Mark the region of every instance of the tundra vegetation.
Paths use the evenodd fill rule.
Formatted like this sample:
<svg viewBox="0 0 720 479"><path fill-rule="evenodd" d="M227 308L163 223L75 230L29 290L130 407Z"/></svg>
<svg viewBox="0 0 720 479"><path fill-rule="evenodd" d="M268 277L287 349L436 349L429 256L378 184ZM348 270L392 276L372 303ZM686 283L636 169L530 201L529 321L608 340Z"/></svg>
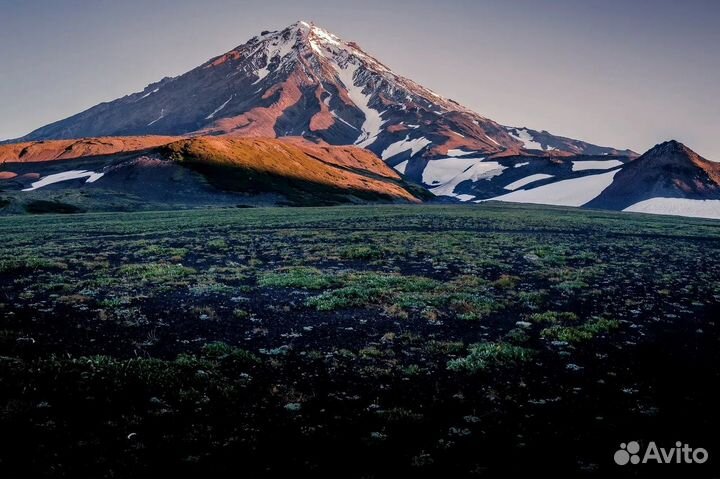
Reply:
<svg viewBox="0 0 720 479"><path fill-rule="evenodd" d="M277 209L229 209L0 218L0 476L62 477L343 475L370 477L409 475L471 476L493 473L607 474L613 472L612 454L622 440L683 441L713 450L719 425L716 398L720 359L720 222L539 207L486 204L481 206L389 206Z"/></svg>

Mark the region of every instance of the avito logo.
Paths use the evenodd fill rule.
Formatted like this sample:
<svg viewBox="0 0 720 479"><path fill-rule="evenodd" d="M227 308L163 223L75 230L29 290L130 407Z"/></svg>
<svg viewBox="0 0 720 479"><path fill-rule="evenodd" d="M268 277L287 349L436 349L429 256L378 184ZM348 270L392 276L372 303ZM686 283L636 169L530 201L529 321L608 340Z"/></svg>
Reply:
<svg viewBox="0 0 720 479"><path fill-rule="evenodd" d="M660 464L704 464L708 459L709 455L706 449L702 448L693 448L679 441L675 442L675 447L666 448L658 447L654 441L649 442L643 453L639 442L631 441L627 443L621 443L619 448L614 455L614 460L618 465L655 463Z"/></svg>

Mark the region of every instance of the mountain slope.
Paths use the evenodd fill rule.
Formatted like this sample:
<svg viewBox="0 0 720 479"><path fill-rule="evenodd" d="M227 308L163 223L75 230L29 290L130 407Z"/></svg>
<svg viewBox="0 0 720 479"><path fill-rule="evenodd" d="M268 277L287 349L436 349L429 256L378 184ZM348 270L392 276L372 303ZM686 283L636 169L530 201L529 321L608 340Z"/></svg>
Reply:
<svg viewBox="0 0 720 479"><path fill-rule="evenodd" d="M673 140L658 145L627 165L618 172L610 186L585 206L594 208L617 209L626 209L640 202L660 198L672 198L690 200L720 200L720 163L712 162L703 158L681 143ZM720 203L718 203L718 215L720 215Z"/></svg>
<svg viewBox="0 0 720 479"><path fill-rule="evenodd" d="M304 136L338 145L356 145L368 148L393 166L399 166L412 181L422 182L422 173L428 161L449 158L463 151L486 157L497 157L517 155L556 156L585 154L633 156L633 152L598 146L529 129L503 126L392 72L389 68L365 52L355 43L347 42L316 26L303 22L298 22L280 31L265 32L242 45L178 77L165 79L150 85L143 91L106 103L38 129L19 140L59 139L116 135L228 135L250 137Z"/></svg>
<svg viewBox="0 0 720 479"><path fill-rule="evenodd" d="M196 137L188 139L122 137L72 141L60 140L25 144L20 148L16 145L0 145L0 193L4 213L31 210L36 202L56 204L56 211L99 210L123 210L210 206L259 205L318 205L373 202L417 202L430 196L425 190L403 181L397 173L369 151L351 146L342 147L311 143L298 138L272 139L250 139L219 137ZM125 145L128 150L117 150L118 145Z"/></svg>
<svg viewBox="0 0 720 479"><path fill-rule="evenodd" d="M178 137L162 136L141 136L139 137L114 137L86 138L75 140L37 141L0 145L0 164L7 162L36 162L71 159L90 156L97 156L113 154L123 152L131 152L151 149L178 140Z"/></svg>
<svg viewBox="0 0 720 479"><path fill-rule="evenodd" d="M283 195L293 202L299 204L307 203L313 199L318 203L327 202L357 202L379 200L417 202L417 198L403 187L400 176L370 152L358 148L314 145L293 138L282 141L261 138L234 138L198 137L169 144L161 149L170 159L201 173L220 190L255 194L271 192Z"/></svg>

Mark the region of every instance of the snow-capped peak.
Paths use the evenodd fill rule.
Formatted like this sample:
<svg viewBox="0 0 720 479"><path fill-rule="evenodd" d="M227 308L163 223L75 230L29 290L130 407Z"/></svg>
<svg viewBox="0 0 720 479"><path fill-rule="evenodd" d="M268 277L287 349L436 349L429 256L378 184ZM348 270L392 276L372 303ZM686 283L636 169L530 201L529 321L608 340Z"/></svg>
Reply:
<svg viewBox="0 0 720 479"><path fill-rule="evenodd" d="M193 133L263 137L304 136L334 144L353 144L370 149L417 181L423 182L422 171L429 160L450 160L446 163L463 163L452 159L459 152L473 152L462 159L504 155L553 155L557 152L602 154L616 151L525 128L508 128L484 117L394 72L359 46L311 22L300 20L281 30L262 32L245 43L206 62L188 73L150 85L144 90L35 131L26 139L38 139L71 135L102 136L131 131L146 134L182 134Z"/></svg>

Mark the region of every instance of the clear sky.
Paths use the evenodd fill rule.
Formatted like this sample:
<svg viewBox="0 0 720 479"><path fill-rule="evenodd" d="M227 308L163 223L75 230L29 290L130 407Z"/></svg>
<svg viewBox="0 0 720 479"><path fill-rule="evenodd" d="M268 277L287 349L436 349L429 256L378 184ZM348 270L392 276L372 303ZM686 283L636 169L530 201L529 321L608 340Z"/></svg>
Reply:
<svg viewBox="0 0 720 479"><path fill-rule="evenodd" d="M353 40L392 69L503 124L536 128L605 145L642 151L665 139L676 138L710 159L720 160L720 0L448 0L443 2L426 0L205 0L0 0L0 139L16 137L97 104L139 90L162 77L178 75L242 43L265 29L280 29L299 19L309 20L347 40Z"/></svg>

